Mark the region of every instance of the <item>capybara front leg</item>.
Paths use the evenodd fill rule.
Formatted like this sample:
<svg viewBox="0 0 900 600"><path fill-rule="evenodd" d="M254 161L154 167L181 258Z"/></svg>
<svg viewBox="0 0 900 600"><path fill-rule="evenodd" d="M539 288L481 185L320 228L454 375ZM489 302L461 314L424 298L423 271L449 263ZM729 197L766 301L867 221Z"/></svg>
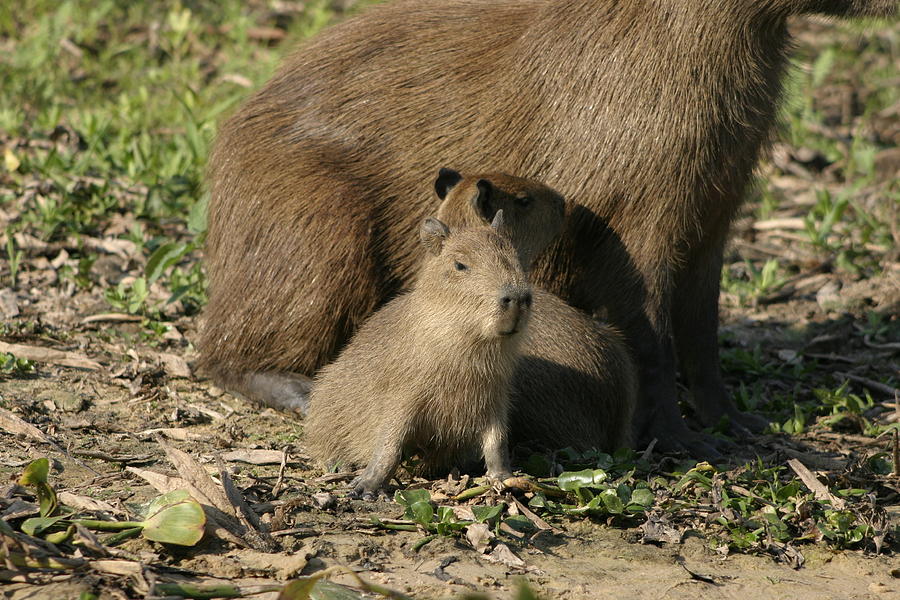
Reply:
<svg viewBox="0 0 900 600"><path fill-rule="evenodd" d="M506 421L498 419L490 424L482 434L482 450L486 467L486 474L489 479L501 482L511 476L511 470L506 431Z"/></svg>

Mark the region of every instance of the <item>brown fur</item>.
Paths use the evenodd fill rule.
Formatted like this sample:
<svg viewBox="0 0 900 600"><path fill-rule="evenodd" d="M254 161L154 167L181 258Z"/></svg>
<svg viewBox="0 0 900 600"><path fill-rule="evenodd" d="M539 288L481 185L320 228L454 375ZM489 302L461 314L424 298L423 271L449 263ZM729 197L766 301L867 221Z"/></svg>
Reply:
<svg viewBox="0 0 900 600"><path fill-rule="evenodd" d="M842 16L895 13L897 0L408 0L381 6L334 26L302 46L222 128L210 159L211 194L207 248L210 298L201 345L203 364L218 382L265 402L276 402L266 386L247 385L262 370L287 389L293 385L284 373L311 374L334 355L367 315L413 278L422 254L409 235L436 206L421 185L439 164L452 164L471 172L493 168L543 180L584 207L583 219L603 232L580 251L578 264L559 265L549 260L535 269L535 283L583 310L604 310L625 334L637 360L641 387L636 426L642 441L657 436L660 448L685 447L712 453L704 441L685 427L676 402L675 353L690 385L697 416L707 424L727 415L735 422L758 426L727 399L718 366L717 299L723 248L729 228L774 122L790 45L785 19L794 14L821 13Z"/></svg>
<svg viewBox="0 0 900 600"><path fill-rule="evenodd" d="M522 346L522 355L513 378L510 435L514 441L541 444L553 450L568 446L582 450L597 448L609 451L630 445L632 416L637 396L637 382L634 364L624 339L616 328L596 321L548 292L534 289L535 300L528 331ZM554 241L579 207L566 203L556 191L538 182L496 173L467 176L443 168L435 186L442 201L436 216L451 227L469 227L491 222L497 210L503 210L506 231L526 267ZM570 231L570 238L581 238Z"/></svg>
<svg viewBox="0 0 900 600"><path fill-rule="evenodd" d="M503 478L510 473L506 441L510 381L519 355L520 337L530 312L531 291L511 243L488 226L454 231L425 261L412 290L389 302L363 325L335 362L322 369L313 387L305 432L309 448L324 464L368 465L355 489L369 494L384 485L399 463L402 450L419 450L430 470L466 462L480 448L490 477Z"/></svg>

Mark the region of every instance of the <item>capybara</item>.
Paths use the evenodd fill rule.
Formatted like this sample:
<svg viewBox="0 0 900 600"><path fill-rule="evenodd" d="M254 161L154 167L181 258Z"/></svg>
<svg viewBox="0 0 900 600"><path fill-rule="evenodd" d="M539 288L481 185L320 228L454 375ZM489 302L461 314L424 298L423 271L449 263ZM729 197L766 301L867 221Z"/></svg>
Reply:
<svg viewBox="0 0 900 600"><path fill-rule="evenodd" d="M312 388L305 431L310 452L325 464L368 465L353 485L356 494L370 495L384 486L400 462L404 450L418 452L427 470L468 463L480 451L490 477L501 480L510 475L507 435L510 381L519 357L520 342L531 311L532 292L512 244L501 234L502 209L489 226L451 230L436 218L424 220L419 235L429 253L412 288L377 311L362 326L334 362L321 369Z"/></svg>
<svg viewBox="0 0 900 600"><path fill-rule="evenodd" d="M569 446L579 450L597 448L609 451L628 446L631 441L631 421L637 396L637 383L633 361L623 337L614 327L594 320L583 312L568 305L554 295L534 287L534 301L528 333L522 343L522 355L513 378L509 438L514 442L537 444L553 449ZM450 227L471 227L491 222L497 211L502 211L505 229L525 268L556 238L578 207L564 201L556 191L538 182L496 173L464 176L453 169L441 169L435 183L436 192L441 201L436 217Z"/></svg>
<svg viewBox="0 0 900 600"><path fill-rule="evenodd" d="M791 46L786 20L793 15L815 13L843 17L896 14L897 0L407 0L374 7L319 34L288 58L275 76L222 125L209 162L210 197L207 246L209 301L200 347L203 366L219 384L266 404L302 407L307 389L302 379L331 359L365 318L413 279L423 254L410 236L436 205L421 187L436 167L448 163L465 172L496 170L542 180L585 208L584 216L602 225L602 233L583 250L574 274L548 259L536 266L532 281L579 309L602 312L623 331L637 361L641 388L634 422L640 442L656 437L660 449L688 448L698 454L717 454L708 437L687 428L676 403L675 355L689 385L696 416L706 425L727 416L737 432L762 426L762 418L741 413L726 393L718 366L718 292L724 243L762 149L770 139Z"/></svg>

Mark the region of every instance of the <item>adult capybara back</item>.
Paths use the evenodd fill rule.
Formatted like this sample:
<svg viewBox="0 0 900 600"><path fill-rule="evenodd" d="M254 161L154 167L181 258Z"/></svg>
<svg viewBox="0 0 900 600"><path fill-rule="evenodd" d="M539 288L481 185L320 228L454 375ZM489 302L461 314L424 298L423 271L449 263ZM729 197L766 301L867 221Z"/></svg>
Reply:
<svg viewBox="0 0 900 600"><path fill-rule="evenodd" d="M203 365L221 385L268 404L301 405L306 389L296 374L310 375L332 357L367 315L412 279L422 255L411 234L436 205L421 186L436 166L449 163L469 173L493 169L543 180L586 209L604 227L573 275L551 261L538 264L533 281L581 309L605 311L626 336L638 362L641 387L636 430L642 439L658 437L660 448L685 447L713 454L705 439L686 428L676 403L675 352L689 384L698 418L712 424L727 414L734 424L759 425L727 399L718 366L717 303L722 253L729 227L775 119L790 42L785 21L793 14L818 13L841 16L894 14L897 0L410 0L379 6L327 30L302 47L221 129L210 160L210 198L207 252L210 297L201 344Z"/></svg>
<svg viewBox="0 0 900 600"><path fill-rule="evenodd" d="M512 381L512 405L510 419L510 437L513 442L542 445L552 449L571 447L581 450L599 448L610 452L631 444L631 423L637 395L637 383L634 364L624 339L614 327L597 321L548 292L534 287L535 300L527 334L522 344L521 356ZM526 268L566 229L568 238L578 240L582 234L575 230L580 207L564 201L558 193L539 182L497 173L464 176L450 169L441 169L435 184L436 193L442 201L437 211L437 218L451 227L472 227L490 222L498 211L502 211L506 232Z"/></svg>
<svg viewBox="0 0 900 600"><path fill-rule="evenodd" d="M354 487L356 493L371 494L385 484L398 465L403 451L418 450L423 461L430 468L466 464L480 453L484 457L488 476L503 480L510 472L506 438L510 383L519 357L520 340L527 324L532 304L531 290L512 245L501 233L502 209L488 226L451 230L438 219L426 219L421 226L421 242L430 251L411 290L388 303L367 320L334 363L321 370L313 387L305 432L310 451L324 464L368 465Z"/></svg>

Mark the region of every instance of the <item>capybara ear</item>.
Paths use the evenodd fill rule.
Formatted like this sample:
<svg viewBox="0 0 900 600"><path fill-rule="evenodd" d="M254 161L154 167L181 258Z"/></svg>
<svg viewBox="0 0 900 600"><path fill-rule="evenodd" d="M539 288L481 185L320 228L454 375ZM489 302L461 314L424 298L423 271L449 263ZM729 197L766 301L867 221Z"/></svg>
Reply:
<svg viewBox="0 0 900 600"><path fill-rule="evenodd" d="M504 231L505 225L503 215L503 210L501 209L496 212L491 223L491 227L498 231Z"/></svg>
<svg viewBox="0 0 900 600"><path fill-rule="evenodd" d="M442 246L450 234L450 231L446 224L436 218L431 217L424 219L420 227L420 238L423 244L431 253L436 255L440 254Z"/></svg>
<svg viewBox="0 0 900 600"><path fill-rule="evenodd" d="M434 185L438 197L442 200L445 198L450 189L462 180L462 177L460 173L452 169L446 168L441 168Z"/></svg>
<svg viewBox="0 0 900 600"><path fill-rule="evenodd" d="M494 193L494 186L489 180L481 179L476 183L477 193L472 199L472 204L477 214L481 216L485 222L491 222L494 217L494 208L492 200Z"/></svg>

